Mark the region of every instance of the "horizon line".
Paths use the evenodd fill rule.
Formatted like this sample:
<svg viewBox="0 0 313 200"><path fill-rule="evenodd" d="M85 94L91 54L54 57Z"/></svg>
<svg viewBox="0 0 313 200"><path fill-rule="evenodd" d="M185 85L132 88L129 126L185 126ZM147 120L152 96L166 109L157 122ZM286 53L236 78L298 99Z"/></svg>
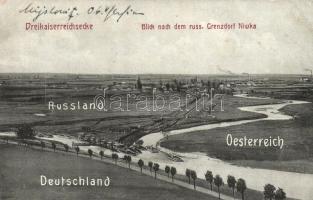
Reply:
<svg viewBox="0 0 313 200"><path fill-rule="evenodd" d="M246 73L248 72L241 73L235 74L237 73L232 74L228 74L218 73L207 74L185 73L81 73L61 72L0 72L0 74L57 74L62 75L60 74L67 75L134 75L132 76L141 75L182 75L186 76L187 75L206 76L214 75L223 76L238 76L257 75L306 75L310 76L310 73Z"/></svg>

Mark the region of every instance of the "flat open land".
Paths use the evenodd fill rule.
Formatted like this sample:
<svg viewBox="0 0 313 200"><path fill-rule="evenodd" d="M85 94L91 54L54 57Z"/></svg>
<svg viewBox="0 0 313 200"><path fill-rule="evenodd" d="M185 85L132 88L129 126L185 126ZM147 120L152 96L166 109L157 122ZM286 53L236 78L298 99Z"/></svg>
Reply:
<svg viewBox="0 0 313 200"><path fill-rule="evenodd" d="M235 164L259 168L265 168L288 171L296 172L313 173L313 137L312 133L313 123L313 108L312 104L302 104L298 105L289 105L280 110L288 115L297 116L294 120L272 121L262 121L228 127L212 129L207 131L201 131L171 136L166 140L162 142L162 146L166 147L173 150L181 152L205 152L210 156L230 161ZM226 141L226 136L229 132L235 137L239 138L245 136L253 138L262 138L279 136L284 139L285 143L283 149L265 147L261 148L227 146Z"/></svg>
<svg viewBox="0 0 313 200"><path fill-rule="evenodd" d="M46 76L42 75L35 76L23 74L19 76L8 75L8 77L2 74L2 80L5 80L6 84L0 85L0 130L14 129L22 124L27 124L33 127L33 129L39 132L51 134L68 134L76 136L79 133L84 132L83 127L87 127L89 133L110 140L120 140L125 143L130 144L147 134L159 131L163 126L169 129L177 129L212 123L217 123L223 121L233 121L245 119L253 119L265 117L261 114L240 111L237 107L244 106L277 103L281 101L270 99L264 100L239 98L229 95L225 95L224 100L224 112L221 112L220 101L217 99L214 100L214 112L215 118L209 117L210 112L200 108L199 111L195 111L195 101L187 105L191 111L186 118L186 111L170 111L168 108L163 111L140 111L136 107L138 101L131 99L126 103L126 94L142 95L147 97L148 107L151 110L151 105L153 104L152 89L139 91L133 88L130 91L126 90L115 90L114 87L132 87L136 82L136 77L134 76L119 78L108 76L99 77L97 76L87 76L55 75L51 74ZM78 109L72 110L49 110L49 102L51 101L60 105L66 103L92 103L95 96L103 94L103 89L108 87L112 88L106 92L107 97L115 95L121 97L121 104L124 111L115 111L111 110L107 111L87 110ZM173 82L174 76L167 76L164 78L154 76L141 77L143 82L148 85L159 83L161 79L164 83ZM159 91L160 95L164 96L167 101L170 95L176 95L180 96L182 105L186 102L186 91L173 91L170 93L163 93ZM209 100L205 99L205 107L209 109ZM115 82L127 82L127 84L115 85ZM202 101L199 97L198 105L201 107ZM159 122L162 117L166 118L164 122ZM181 80L189 79L187 77L182 77ZM125 111L128 105L130 111Z"/></svg>
<svg viewBox="0 0 313 200"><path fill-rule="evenodd" d="M134 200L153 199L158 199L160 200L169 199L202 200L200 199L215 200L215 198L184 188L158 180L127 169L104 163L79 157L50 152L42 152L39 150L27 149L24 147L1 144L0 147L0 176L2 181L0 183L0 200L27 199L37 200L50 199L71 199L82 200L91 199L95 200L100 199L130 199ZM109 175L112 184L108 187L80 187L40 186L40 175L44 175L51 178L57 178L63 175L65 177L77 177L104 178Z"/></svg>
<svg viewBox="0 0 313 200"><path fill-rule="evenodd" d="M143 136L154 133L212 124L218 125L222 122L237 122L243 120L253 120L265 118L265 114L243 111L239 107L276 104L286 102L285 99L295 99L312 101L313 84L302 84L294 76L290 82L284 77L277 83L276 78L272 80L260 77L251 85L249 80L227 77L194 77L167 75L153 76L147 75L139 76L143 84L139 89L137 76L90 75L42 74L8 74L0 76L0 132L16 131L23 125L30 127L39 135L53 135L51 134L78 136L91 145L101 144L101 141L122 143L129 146ZM184 189L178 186L162 182L126 169L86 159L50 153L45 153L20 147L14 148L2 145L0 159L0 172L3 179L0 192L0 199L97 199L196 199L211 199L208 196ZM261 121L245 124L175 135L161 141L161 146L180 152L201 152L213 157L230 162L235 165L295 172L313 173L313 138L311 132L313 128L313 108L311 104L285 106L281 111L295 117L291 120L273 121ZM41 174L49 176L92 176L96 177L100 174L111 178L112 184L109 188L73 187L39 187L39 178ZM105 111L77 109L72 110L54 109L50 110L48 106L51 101L64 108L64 104L79 103L92 103L97 95L102 95L105 87L109 96L121 96L120 102L124 110L113 110ZM285 140L283 149L273 148L229 147L226 143L226 136L229 132L234 137L266 138L279 136ZM175 95L181 98L180 110L174 110L153 111L151 106L156 102L153 95L155 91L166 99L170 99L169 95ZM256 180L249 180L252 190L248 189L246 194L249 198L262 199L263 195ZM142 95L146 97L148 111L137 110L138 98L127 101L126 94ZM223 93L223 110L219 98L214 98L212 107L214 111L210 111L210 99L199 95L204 91L207 95L212 89L217 93ZM263 98L261 99L236 97L231 94L247 94L251 96L272 97L279 93L276 99ZM223 193L232 195L226 184L222 189ZM205 180L198 180L199 185L206 186ZM186 180L185 176L177 175L177 179ZM192 95L191 99L185 100L186 95ZM276 84L280 85L277 92Z"/></svg>

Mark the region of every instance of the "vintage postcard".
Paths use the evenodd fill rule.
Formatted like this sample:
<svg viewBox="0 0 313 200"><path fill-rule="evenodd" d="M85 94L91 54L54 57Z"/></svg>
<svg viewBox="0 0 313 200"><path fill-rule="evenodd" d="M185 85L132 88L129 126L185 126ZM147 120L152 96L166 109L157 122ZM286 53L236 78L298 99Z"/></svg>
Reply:
<svg viewBox="0 0 313 200"><path fill-rule="evenodd" d="M0 0L0 200L168 200L172 199L187 200L313 200L313 190L313 0L303 0L150 0Z"/></svg>

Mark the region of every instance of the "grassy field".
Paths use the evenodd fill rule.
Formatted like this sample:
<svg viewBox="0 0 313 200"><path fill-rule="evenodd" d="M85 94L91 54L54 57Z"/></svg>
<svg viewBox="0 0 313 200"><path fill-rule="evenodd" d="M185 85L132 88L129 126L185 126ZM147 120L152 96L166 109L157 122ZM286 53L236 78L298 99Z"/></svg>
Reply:
<svg viewBox="0 0 313 200"><path fill-rule="evenodd" d="M101 162L93 161L89 159L49 152L42 152L38 150L28 149L24 147L7 145L2 144L0 147L0 175L1 179L0 184L0 200L23 199L41 200L45 199L49 200L56 199L73 199L78 200L95 199L93 200L102 199L125 199L129 200L156 199L160 200L169 199L184 199L188 200L197 199L216 200L207 195L180 187L175 185L163 182L130 170ZM99 178L109 176L112 184L108 187L77 187L40 186L40 175L57 178L62 176L67 177L78 177L76 176Z"/></svg>
<svg viewBox="0 0 313 200"><path fill-rule="evenodd" d="M128 77L96 77L90 78L74 77L70 78L66 76L63 81L60 77L45 79L40 78L35 80L27 78L5 80L9 83L0 87L0 131L15 128L21 124L29 124L38 132L76 135L82 132L82 127L91 127L90 133L108 140L118 140L124 137L123 141L131 144L144 135L158 131L162 128L162 123L158 122L164 116L166 125L170 124L179 119L176 124L167 129L177 129L212 123L263 118L262 114L240 111L237 107L279 103L282 100L268 99L247 99L226 95L224 99L224 111L220 111L220 102L215 100L214 117L210 116L208 112L203 110L190 112L186 118L185 112L178 111L170 113L166 112L133 112L65 111L49 112L47 102L52 100L58 103L67 102L90 102L94 97L102 92L101 88L106 87L116 81L128 81ZM0 181L0 199L115 199L214 199L205 195L184 189L174 185L157 181L129 170L85 159L50 153L45 153L20 147L16 148L0 146L0 178L5 181ZM281 110L298 118L294 120L286 121L263 121L231 127L214 129L209 131L200 131L192 135L186 134L172 136L166 141L162 141L162 146L181 152L192 152L197 151L204 152L211 156L226 160L237 165L297 172L313 173L313 138L311 132L313 125L312 111L313 112L312 104L287 106ZM39 174L47 174L47 176L59 176L63 174L67 176L90 176L109 175L112 180L112 186L104 189L95 188L51 187L39 187ZM226 146L226 136L227 132L236 137L250 135L256 138L279 135L285 139L285 145L283 150L271 148L236 148ZM147 83L173 80L172 75L164 79L147 77L141 79ZM255 199L263 199L262 193L248 189L247 197ZM126 130L130 127L142 127L139 131L129 133L124 131L109 131L113 129ZM231 194L231 190L226 185L222 187L223 193ZM207 188L207 183L203 180L198 180L199 185ZM181 180L186 180L185 176L176 176ZM147 93L142 93L149 96L149 103L151 106L151 96ZM136 78L132 77L131 83L136 83ZM133 110L135 104L131 103L129 107ZM47 116L35 116L39 113Z"/></svg>
<svg viewBox="0 0 313 200"><path fill-rule="evenodd" d="M284 107L281 111L297 117L297 119L285 121L262 121L235 126L222 128L218 128L207 131L201 131L191 134L185 134L170 136L168 140L162 142L162 146L181 152L196 152L194 151L204 152L211 156L232 162L236 164L241 165L259 168L265 168L288 171L309 173L313 173L312 163L313 153L313 138L312 134L313 124L313 120L312 116L313 110L312 104L301 104L299 105L291 105ZM271 137L279 136L284 138L284 146L282 150L277 148L244 147L240 148L226 145L226 136L229 132L235 137L249 136L253 138Z"/></svg>
<svg viewBox="0 0 313 200"><path fill-rule="evenodd" d="M215 117L208 116L209 112L191 112L188 118L182 119L177 125L172 127L172 129L177 129L190 127L205 124L216 123L230 121L235 121L249 119L256 119L266 117L266 116L261 114L249 112L242 111L238 109L238 107L251 106L261 105L266 104L273 104L282 102L281 100L271 99L249 99L241 98L229 95L225 95L223 103L223 111L221 111L220 101L215 99L214 102L216 105L213 112L211 114ZM179 114L175 115L179 117Z"/></svg>
<svg viewBox="0 0 313 200"><path fill-rule="evenodd" d="M173 124L179 118L179 122L172 126L168 129L177 129L212 123L216 123L224 121L233 121L247 119L255 119L265 117L265 115L241 111L237 108L241 106L256 105L279 102L279 100L255 100L239 98L227 95L224 101L224 112L220 111L220 106L217 100L215 110L212 114L216 117L210 117L208 112L202 110L189 112L188 118L184 117L185 112L177 111L172 113L148 112L138 112L134 111L128 112L110 112L88 111L60 111L52 112L48 111L44 104L40 103L18 102L10 102L10 100L1 103L2 108L0 112L1 121L0 124L0 130L6 130L24 123L32 125L36 131L46 133L58 133L76 135L82 131L82 127L92 127L90 133L106 138L110 140L115 140L130 133L125 132L107 131L110 129L126 130L130 127L142 127L142 131L137 131L128 136L127 141L131 144L138 139L148 133L159 131L164 124L155 121L160 120L161 116L167 117L165 126ZM45 113L46 117L40 117L33 115L36 113Z"/></svg>
<svg viewBox="0 0 313 200"><path fill-rule="evenodd" d="M136 110L136 102L132 98L129 102L129 111L125 112L115 111L104 112L95 110L87 110L63 111L57 110L53 111L48 109L48 102L52 100L55 104L84 102L89 103L93 102L94 97L103 93L102 89L111 85L115 82L124 81L129 83L130 85L136 83L136 77L122 79L114 77L90 77L92 78L59 76L55 77L51 75L47 78L31 78L21 74L21 78L4 79L8 84L0 86L0 130L6 130L15 128L22 124L28 124L34 128L38 132L76 135L82 131L82 127L91 127L91 133L99 137L103 137L108 140L118 140L122 138L123 142L130 144L137 140L141 137L151 132L159 131L163 126L167 127L171 125L170 129L177 129L224 121L232 121L244 119L252 119L265 117L259 114L240 111L237 107L243 106L273 103L279 102L279 100L268 100L246 99L234 97L230 95L226 95L224 99L224 112L220 111L220 104L219 100L214 99L215 109L213 114L215 117L210 117L208 111L201 109L198 111L192 110L186 118L185 111L177 111L171 112L168 110L162 111L140 111ZM143 81L147 84L162 81L166 82L171 81L174 76L162 78L158 77L143 77ZM125 110L125 96L130 92L124 91L117 91L109 90L107 96L118 95L122 96L123 107ZM152 100L151 92L134 90L129 93L139 93L148 97L148 106L151 110ZM160 93L166 98L170 95L180 95L182 104L186 103L185 102L186 93L174 91L170 94ZM122 131L134 127L141 127L142 129L134 132ZM166 117L165 124L157 122L162 117ZM195 106L195 103L191 103L189 109ZM210 100L206 99L206 109ZM43 114L46 116L39 116L35 114ZM199 100L199 107L201 107L201 100ZM120 131L109 131L116 129Z"/></svg>

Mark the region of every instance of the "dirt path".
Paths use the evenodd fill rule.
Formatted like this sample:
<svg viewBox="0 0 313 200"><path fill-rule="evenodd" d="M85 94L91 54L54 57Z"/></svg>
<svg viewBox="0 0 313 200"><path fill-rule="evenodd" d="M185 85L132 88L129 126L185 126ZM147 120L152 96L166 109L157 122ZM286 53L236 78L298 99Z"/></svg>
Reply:
<svg viewBox="0 0 313 200"><path fill-rule="evenodd" d="M177 181L174 177L174 182L172 182L172 179L165 176L157 173L157 179L170 183L175 184L188 189L193 190L194 190L194 186L185 182L178 180ZM215 197L218 199L219 195L217 192L209 190L206 188L196 186L196 191ZM103 157L102 161L101 158L95 155L91 158L91 159L102 162L115 165L115 163L111 158L107 157ZM57 150L54 152L56 153L61 153L65 155L77 156L73 149L70 149L74 151L70 151L68 152ZM41 149L41 147L37 146L31 146L30 148L42 151L46 151L53 152L53 149L47 148ZM142 170L142 174L144 174L148 176L151 176L151 178L154 178L154 172L152 173L147 169L143 168ZM233 197L222 194L220 194L220 199L227 200L240 200L233 198ZM137 165L136 163L131 163L131 170L135 171L140 173L140 169ZM128 168L128 164L122 161L118 161L116 165L120 167L127 168ZM90 158L87 154L81 152L81 153L78 154L79 157ZM9 144L19 145L17 143L13 141L9 141ZM3 140L2 145L6 145L4 141Z"/></svg>

